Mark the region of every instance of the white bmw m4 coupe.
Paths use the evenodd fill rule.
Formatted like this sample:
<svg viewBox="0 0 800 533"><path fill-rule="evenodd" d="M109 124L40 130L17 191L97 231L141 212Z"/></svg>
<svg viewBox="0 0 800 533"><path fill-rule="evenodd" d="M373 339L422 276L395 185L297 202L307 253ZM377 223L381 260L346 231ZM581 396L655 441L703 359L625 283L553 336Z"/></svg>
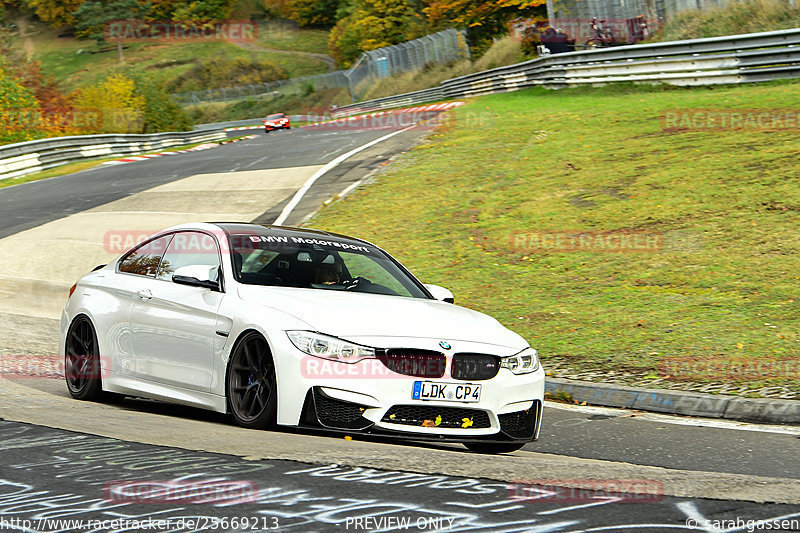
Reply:
<svg viewBox="0 0 800 533"><path fill-rule="evenodd" d="M199 223L176 226L149 237L116 260L85 275L73 286L61 317L62 343L67 386L74 399L89 400L126 396L154 399L227 413L241 426L261 429L275 424L427 440L463 442L470 450L483 453L511 453L539 436L545 377L536 352L524 339L489 316L453 304L453 295L442 287L423 284L390 255L367 241L326 232L284 227L234 223Z"/></svg>

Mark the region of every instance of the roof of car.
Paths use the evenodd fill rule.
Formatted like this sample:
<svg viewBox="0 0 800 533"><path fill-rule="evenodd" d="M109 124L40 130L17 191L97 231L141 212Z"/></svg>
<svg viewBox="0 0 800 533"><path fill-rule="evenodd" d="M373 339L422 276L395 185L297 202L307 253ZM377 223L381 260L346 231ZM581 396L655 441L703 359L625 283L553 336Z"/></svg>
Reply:
<svg viewBox="0 0 800 533"><path fill-rule="evenodd" d="M226 233L230 234L251 233L255 231L262 233L268 232L277 235L293 235L297 236L298 234L341 238L374 246L373 244L365 240L345 235L327 231L293 227L289 226L264 225L235 222L213 222L213 224L223 229Z"/></svg>

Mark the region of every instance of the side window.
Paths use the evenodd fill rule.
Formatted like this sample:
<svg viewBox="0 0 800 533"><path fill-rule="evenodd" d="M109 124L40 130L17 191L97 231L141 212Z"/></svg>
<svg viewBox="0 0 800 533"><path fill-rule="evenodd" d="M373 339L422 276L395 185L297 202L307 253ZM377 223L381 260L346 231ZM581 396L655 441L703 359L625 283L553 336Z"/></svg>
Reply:
<svg viewBox="0 0 800 533"><path fill-rule="evenodd" d="M119 266L119 271L134 274L151 277L155 276L163 255L173 235L167 235L151 241L150 241L135 249L122 259Z"/></svg>
<svg viewBox="0 0 800 533"><path fill-rule="evenodd" d="M204 233L196 232L180 232L175 234L158 268L157 279L170 281L174 272L180 267L192 265L205 265L218 267L220 263L218 245L213 237Z"/></svg>

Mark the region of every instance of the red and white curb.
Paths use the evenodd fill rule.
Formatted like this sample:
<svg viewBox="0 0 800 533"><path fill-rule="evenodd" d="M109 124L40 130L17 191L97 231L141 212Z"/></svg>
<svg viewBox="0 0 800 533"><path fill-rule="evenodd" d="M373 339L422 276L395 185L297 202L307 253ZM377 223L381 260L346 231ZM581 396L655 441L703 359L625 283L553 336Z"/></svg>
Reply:
<svg viewBox="0 0 800 533"><path fill-rule="evenodd" d="M217 144L229 144L231 143L240 141L254 139L259 137L255 135L249 135L236 139L234 139L222 141Z"/></svg>
<svg viewBox="0 0 800 533"><path fill-rule="evenodd" d="M454 101L437 104L389 110L357 115L353 115L332 120L310 124L306 126L314 126L326 124L332 124L358 121L366 118L379 117L389 115L411 114L424 112L439 111L444 111L462 106L466 103L462 101Z"/></svg>
<svg viewBox="0 0 800 533"><path fill-rule="evenodd" d="M146 160L164 156L170 156L185 153L205 150L216 147L222 144L228 144L235 141L223 141L218 143L205 143L192 148L182 150L162 152L135 156L131 156L103 163L103 165L117 165ZM244 140L256 138L258 136L250 135L238 140Z"/></svg>
<svg viewBox="0 0 800 533"><path fill-rule="evenodd" d="M262 125L258 125L254 126L234 127L223 129L227 132L232 131L237 131L246 130L261 129L265 127Z"/></svg>

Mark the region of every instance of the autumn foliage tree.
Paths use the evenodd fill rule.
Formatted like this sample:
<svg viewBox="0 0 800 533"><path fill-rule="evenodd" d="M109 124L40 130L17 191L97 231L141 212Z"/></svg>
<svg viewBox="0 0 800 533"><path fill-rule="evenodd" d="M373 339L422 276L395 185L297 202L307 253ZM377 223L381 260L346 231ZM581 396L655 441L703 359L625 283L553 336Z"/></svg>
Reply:
<svg viewBox="0 0 800 533"><path fill-rule="evenodd" d="M42 70L40 62L33 60L16 63L15 70L22 84L33 93L38 103L41 117L41 131L46 136L70 135L83 133L83 126L74 118L72 102L69 97L63 93L57 83L52 77L45 74Z"/></svg>
<svg viewBox="0 0 800 533"><path fill-rule="evenodd" d="M31 8L39 19L50 24L55 27L60 27L66 25L70 25L75 22L74 13L85 0L24 0L26 5Z"/></svg>
<svg viewBox="0 0 800 533"><path fill-rule="evenodd" d="M281 6L281 13L288 18L305 27L329 27L334 25L337 21L337 11L340 4L340 0L289 0Z"/></svg>
<svg viewBox="0 0 800 533"><path fill-rule="evenodd" d="M230 16L232 8L232 0L195 0L190 2L183 2L173 11L172 20L198 25L211 21L217 21L226 19Z"/></svg>
<svg viewBox="0 0 800 533"><path fill-rule="evenodd" d="M410 40L429 33L449 28L466 29L474 51L480 52L491 44L493 38L508 33L507 23L514 18L535 16L542 10L547 0L340 0L337 12L340 16L329 37L329 49L340 64L347 66L362 52ZM287 0L288 5L299 2L319 5L322 0Z"/></svg>
<svg viewBox="0 0 800 533"><path fill-rule="evenodd" d="M473 44L485 43L493 37L507 33L507 25L510 20L523 16L528 16L536 13L538 7L545 5L546 0L485 0L481 1L469 0L427 0L425 10L427 20L433 29L438 30L452 27L468 29Z"/></svg>
<svg viewBox="0 0 800 533"><path fill-rule="evenodd" d="M349 65L362 52L396 44L421 36L425 32L426 25L422 15L422 2L403 0L353 0L351 13L339 20L331 32L329 39L329 48L336 59L343 65Z"/></svg>
<svg viewBox="0 0 800 533"><path fill-rule="evenodd" d="M139 133L143 130L144 120L145 97L137 93L134 81L123 74L112 74L103 81L96 85L82 89L74 95L75 108L86 114L94 112L98 113L101 118L97 123L96 131L91 133Z"/></svg>
<svg viewBox="0 0 800 533"><path fill-rule="evenodd" d="M39 131L41 118L39 104L33 92L27 88L8 66L0 58L0 143L8 143L28 141L40 137Z"/></svg>

